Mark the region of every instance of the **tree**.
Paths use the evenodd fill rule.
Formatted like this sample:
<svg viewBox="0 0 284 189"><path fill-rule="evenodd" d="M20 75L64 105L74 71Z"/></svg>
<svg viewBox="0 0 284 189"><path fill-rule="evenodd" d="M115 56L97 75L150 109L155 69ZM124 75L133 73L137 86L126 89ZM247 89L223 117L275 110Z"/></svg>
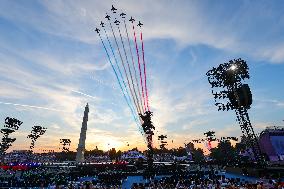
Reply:
<svg viewBox="0 0 284 189"><path fill-rule="evenodd" d="M122 154L121 150L117 151L116 155L116 159L119 160L120 159Z"/></svg>
<svg viewBox="0 0 284 189"><path fill-rule="evenodd" d="M59 152L55 154L57 159L61 161L74 161L76 158L76 152L70 151L65 151L67 152L63 151L65 152Z"/></svg>
<svg viewBox="0 0 284 189"><path fill-rule="evenodd" d="M200 148L196 149L195 147L192 152L193 160L198 163L203 163L205 159L204 153L202 149Z"/></svg>
<svg viewBox="0 0 284 189"><path fill-rule="evenodd" d="M167 153L171 153L172 151L166 148L161 149L159 148L153 148L153 154L160 154Z"/></svg>
<svg viewBox="0 0 284 189"><path fill-rule="evenodd" d="M211 153L210 156L216 163L224 165L232 164L236 162L237 155L236 152L235 148L233 147L229 141L221 141L216 148L211 149Z"/></svg>
<svg viewBox="0 0 284 189"><path fill-rule="evenodd" d="M115 160L116 158L116 149L115 148L111 148L113 149L109 150L109 156L111 160Z"/></svg>
<svg viewBox="0 0 284 189"><path fill-rule="evenodd" d="M132 151L138 151L138 148L136 147L132 149L130 150Z"/></svg>
<svg viewBox="0 0 284 189"><path fill-rule="evenodd" d="M182 147L180 147L176 149L172 149L172 154L178 157L186 156L187 154L186 149Z"/></svg>
<svg viewBox="0 0 284 189"><path fill-rule="evenodd" d="M103 150L99 150L96 145L96 148L92 150L88 151L85 152L85 155L89 155L100 156L104 155L104 154Z"/></svg>

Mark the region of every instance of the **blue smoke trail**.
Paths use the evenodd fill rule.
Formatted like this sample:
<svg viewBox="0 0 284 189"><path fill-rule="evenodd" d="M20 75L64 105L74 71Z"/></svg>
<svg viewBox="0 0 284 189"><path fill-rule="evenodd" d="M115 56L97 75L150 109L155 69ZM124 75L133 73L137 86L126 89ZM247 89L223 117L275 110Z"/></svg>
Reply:
<svg viewBox="0 0 284 189"><path fill-rule="evenodd" d="M112 62L110 56L104 43L102 39L100 33L99 36L105 51L108 57L110 63L114 72L118 82L121 90L126 101L130 109L135 122L136 122L139 128L140 123L139 125L139 123L136 116L135 115L133 110L129 102L129 101L126 96L124 92L123 88L121 84L121 82L118 76L117 71L116 71Z"/></svg>
<svg viewBox="0 0 284 189"><path fill-rule="evenodd" d="M118 61L115 55L114 50L111 43L106 31L105 28L101 28L103 29L107 39L109 45L116 64L118 70L122 81L125 89L125 91L127 94L129 104L131 104L131 99L129 94L127 88L125 81L124 81L122 73L118 64ZM134 116L140 132L142 135L143 137L144 135L144 131L143 133L141 126L140 128L140 124L139 121L138 121L136 116ZM131 110L133 115L134 115L134 110L133 112L134 107L132 105L131 107L129 106ZM123 89L122 90L122 91L125 96ZM145 139L144 137L144 142L146 143ZM112 29L113 35L114 33ZM111 22L110 25L111 27Z"/></svg>
<svg viewBox="0 0 284 189"><path fill-rule="evenodd" d="M118 64L118 61L115 55L114 50L112 46L109 38L105 29L104 27L103 29L104 31L108 42L113 56L115 60L115 63L119 72L120 76L124 86L125 90L125 91L127 94L127 96L130 102L131 102L131 99L129 94L127 88L126 84L123 78L123 76ZM133 106L132 108L134 108Z"/></svg>

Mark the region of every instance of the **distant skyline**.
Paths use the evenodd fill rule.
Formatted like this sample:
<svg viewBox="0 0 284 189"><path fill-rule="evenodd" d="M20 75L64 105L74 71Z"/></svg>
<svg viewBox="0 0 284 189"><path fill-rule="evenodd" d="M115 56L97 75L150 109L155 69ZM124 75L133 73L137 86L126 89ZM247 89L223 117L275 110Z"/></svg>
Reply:
<svg viewBox="0 0 284 189"><path fill-rule="evenodd" d="M94 30L110 9L112 5L144 23L143 27L148 76L149 101L153 114L153 122L156 127L155 142L159 134L168 135L169 147L178 147L194 139L202 137L205 131L214 130L217 136L240 136L241 132L233 111L225 112L218 112L215 106L209 83L205 74L211 68L235 58L241 58L247 61L251 78L247 82L250 86L253 97L253 103L249 112L252 123L257 133L267 126L278 125L283 126L284 112L284 34L284 3L280 0L264 1L250 1L246 0L232 1L187 0L171 1L131 0L109 1L87 0L78 1L72 0L32 0L28 1L4 0L0 2L0 122L3 126L5 117L14 117L24 122L19 130L12 135L18 139L10 149L29 149L30 140L26 138L34 125L40 125L47 128L46 134L37 140L35 150L47 149L59 151L59 138L71 138L71 150L77 149L85 104L89 103L90 108L86 146L88 150L96 148L106 150L113 147L120 149L134 148L147 149L143 139L120 92L116 79L100 42Z"/></svg>

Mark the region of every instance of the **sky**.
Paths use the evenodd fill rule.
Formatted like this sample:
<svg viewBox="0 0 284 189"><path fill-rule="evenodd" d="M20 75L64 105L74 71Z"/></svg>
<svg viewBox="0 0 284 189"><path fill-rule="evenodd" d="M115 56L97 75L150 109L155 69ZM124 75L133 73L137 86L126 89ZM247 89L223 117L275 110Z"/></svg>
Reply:
<svg viewBox="0 0 284 189"><path fill-rule="evenodd" d="M29 149L30 139L26 138L34 125L40 125L47 128L47 132L36 142L35 151L46 149L60 150L59 142L60 138L71 138L71 151L77 148L85 104L89 103L90 108L86 144L87 151L97 147L104 150L114 147L123 150L138 146L139 149L145 149L146 145L124 99L113 71L97 35L94 30L110 9L112 4L121 11L143 22L143 34L147 67L147 81L149 93L149 104L153 113L153 122L156 128L155 135L164 134L168 136L169 147L183 146L187 142L202 137L204 132L214 130L217 136L240 136L241 132L233 111L225 112L218 112L215 106L209 83L205 74L211 68L235 58L241 58L247 61L251 78L244 82L249 84L253 95L253 103L249 111L250 119L257 134L267 126L284 125L284 76L284 4L282 0L262 1L243 0L235 1L179 0L175 1L165 0L131 0L109 1L87 0L32 0L26 1L0 0L0 120L4 124L5 117L14 117L24 122L19 130L12 135L17 138L11 149ZM154 137L154 145L158 146L157 137Z"/></svg>

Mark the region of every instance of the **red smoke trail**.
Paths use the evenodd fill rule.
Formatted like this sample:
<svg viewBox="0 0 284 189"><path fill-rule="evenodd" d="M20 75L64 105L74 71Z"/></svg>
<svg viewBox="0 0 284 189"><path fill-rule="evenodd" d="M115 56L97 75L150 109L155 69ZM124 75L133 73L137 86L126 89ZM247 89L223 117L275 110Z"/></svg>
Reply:
<svg viewBox="0 0 284 189"><path fill-rule="evenodd" d="M136 49L136 51L138 59L138 64L140 76L140 82L142 89L142 95L144 107L143 106L144 112L146 111L145 98L143 85L142 76L141 68L140 63L140 58L138 48L136 37L135 29L134 28L134 24L133 26L134 38Z"/></svg>
<svg viewBox="0 0 284 189"><path fill-rule="evenodd" d="M150 111L149 105L148 94L147 84L146 81L147 81L146 76L146 65L144 57L144 45L143 40L142 33L141 31L140 40L141 38L142 48L142 52L144 71L144 83L146 95L146 100L148 111Z"/></svg>

